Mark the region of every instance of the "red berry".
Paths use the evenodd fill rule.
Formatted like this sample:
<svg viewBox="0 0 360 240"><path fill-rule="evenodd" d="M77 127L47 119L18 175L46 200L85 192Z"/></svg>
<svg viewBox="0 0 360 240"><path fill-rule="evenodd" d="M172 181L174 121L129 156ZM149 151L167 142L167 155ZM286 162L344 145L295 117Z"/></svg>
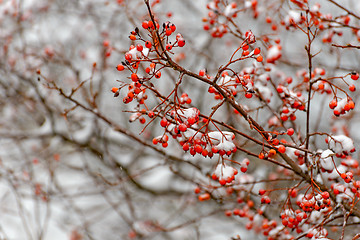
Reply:
<svg viewBox="0 0 360 240"><path fill-rule="evenodd" d="M154 23L151 21L146 22L148 23L148 27L154 29Z"/></svg>
<svg viewBox="0 0 360 240"><path fill-rule="evenodd" d="M207 157L209 153L207 149L203 149L203 150L201 154L205 157Z"/></svg>
<svg viewBox="0 0 360 240"><path fill-rule="evenodd" d="M226 216L230 217L232 214L233 213L229 210L226 210L225 213Z"/></svg>
<svg viewBox="0 0 360 240"><path fill-rule="evenodd" d="M353 92L356 90L355 84L354 86L353 84L349 86L349 90Z"/></svg>
<svg viewBox="0 0 360 240"><path fill-rule="evenodd" d="M355 105L356 104L352 101L350 101L349 100L348 105L350 109L354 109Z"/></svg>
<svg viewBox="0 0 360 240"><path fill-rule="evenodd" d="M110 44L109 40L104 40L103 42L103 46L106 47L108 47Z"/></svg>
<svg viewBox="0 0 360 240"><path fill-rule="evenodd" d="M329 103L329 107L332 109L334 109L337 105L337 101L334 99Z"/></svg>
<svg viewBox="0 0 360 240"><path fill-rule="evenodd" d="M155 116L155 115L153 111L149 111L148 114L149 117L152 118Z"/></svg>
<svg viewBox="0 0 360 240"><path fill-rule="evenodd" d="M155 78L160 78L161 76L161 72L159 70L157 73L156 71Z"/></svg>
<svg viewBox="0 0 360 240"><path fill-rule="evenodd" d="M351 74L351 79L356 80L359 78L359 74L355 72L354 72L352 73Z"/></svg>
<svg viewBox="0 0 360 240"><path fill-rule="evenodd" d="M160 124L162 127L166 127L168 124L168 122L166 118L165 117L160 121Z"/></svg>
<svg viewBox="0 0 360 240"><path fill-rule="evenodd" d="M245 95L246 98L252 98L252 93L248 93L248 91Z"/></svg>
<svg viewBox="0 0 360 240"><path fill-rule="evenodd" d="M146 49L147 48L151 48L152 47L152 43L150 41L146 41L145 44Z"/></svg>
<svg viewBox="0 0 360 240"><path fill-rule="evenodd" d="M176 27L173 23L170 27L171 31L174 32L175 32L176 28Z"/></svg>
<svg viewBox="0 0 360 240"><path fill-rule="evenodd" d="M136 73L132 73L131 76L131 78L133 82L137 82L139 79L138 75Z"/></svg>
<svg viewBox="0 0 360 240"><path fill-rule="evenodd" d="M264 195L266 192L266 190L262 189L259 190L259 195Z"/></svg>
<svg viewBox="0 0 360 240"><path fill-rule="evenodd" d="M214 153L218 153L219 149L218 151L217 147L213 146L215 147L212 147L212 152Z"/></svg>
<svg viewBox="0 0 360 240"><path fill-rule="evenodd" d="M138 51L142 51L143 50L143 46L139 44L136 46L136 48Z"/></svg>
<svg viewBox="0 0 360 240"><path fill-rule="evenodd" d="M328 199L330 196L328 192L326 191L327 192L322 192L321 195L324 199Z"/></svg>
<svg viewBox="0 0 360 240"><path fill-rule="evenodd" d="M210 199L211 197L209 193L205 193L201 195L198 197L199 202L200 201L205 201Z"/></svg>
<svg viewBox="0 0 360 240"><path fill-rule="evenodd" d="M141 124L145 124L146 120L144 117L140 117L139 120L139 121Z"/></svg>
<svg viewBox="0 0 360 240"><path fill-rule="evenodd" d="M297 190L295 189L290 189L289 191L289 195L293 198L295 198L297 195Z"/></svg>
<svg viewBox="0 0 360 240"><path fill-rule="evenodd" d="M289 128L287 131L287 134L290 136L294 134L294 129L293 128Z"/></svg>
<svg viewBox="0 0 360 240"><path fill-rule="evenodd" d="M190 125L192 125L196 122L195 118L191 117L189 118L187 119L189 120L187 120Z"/></svg>
<svg viewBox="0 0 360 240"><path fill-rule="evenodd" d="M169 139L170 138L166 135L165 135L160 139L164 142L167 142Z"/></svg>
<svg viewBox="0 0 360 240"><path fill-rule="evenodd" d="M179 47L183 47L185 44L185 40L183 38L179 38L178 41L178 45Z"/></svg>
<svg viewBox="0 0 360 240"><path fill-rule="evenodd" d="M167 30L166 28L165 34L166 36L170 36L172 34L172 30L168 28Z"/></svg>
<svg viewBox="0 0 360 240"><path fill-rule="evenodd" d="M130 62L131 62L132 58L132 54L128 53L125 54L125 59Z"/></svg>
<svg viewBox="0 0 360 240"><path fill-rule="evenodd" d="M222 185L225 185L226 184L226 180L225 179L221 179L220 181L219 179L219 183Z"/></svg>
<svg viewBox="0 0 360 240"><path fill-rule="evenodd" d="M251 53L247 50L245 51L243 51L242 55L245 56L249 55Z"/></svg>
<svg viewBox="0 0 360 240"><path fill-rule="evenodd" d="M269 197L267 196L263 196L261 199L261 203L270 204L271 201Z"/></svg>
<svg viewBox="0 0 360 240"><path fill-rule="evenodd" d="M278 148L278 151L281 153L285 153L286 149L284 145L280 145Z"/></svg>
<svg viewBox="0 0 360 240"><path fill-rule="evenodd" d="M149 28L148 21L144 21L142 24L142 26L144 29L148 29Z"/></svg>
<svg viewBox="0 0 360 240"><path fill-rule="evenodd" d="M195 144L195 151L198 153L202 153L203 149L202 146L197 144L196 146Z"/></svg>
<svg viewBox="0 0 360 240"><path fill-rule="evenodd" d="M280 117L282 121L287 121L288 120L288 116L283 114L282 113Z"/></svg>
<svg viewBox="0 0 360 240"><path fill-rule="evenodd" d="M118 64L116 68L117 68L118 71L123 71L124 70L124 66L122 64Z"/></svg>
<svg viewBox="0 0 360 240"><path fill-rule="evenodd" d="M119 89L117 87L113 87L111 91L114 93L116 93Z"/></svg>
<svg viewBox="0 0 360 240"><path fill-rule="evenodd" d="M263 61L263 57L261 55L256 58L256 59L258 62L262 62Z"/></svg>
<svg viewBox="0 0 360 240"><path fill-rule="evenodd" d="M167 44L166 47L167 52L168 51L172 50L172 44Z"/></svg>
<svg viewBox="0 0 360 240"><path fill-rule="evenodd" d="M216 90L214 87L210 86L208 90L209 93L214 93Z"/></svg>
<svg viewBox="0 0 360 240"><path fill-rule="evenodd" d="M181 132L185 132L187 130L187 126L186 125L182 123L182 124L179 125L179 129Z"/></svg>
<svg viewBox="0 0 360 240"><path fill-rule="evenodd" d="M185 143L182 147L184 151L188 151L189 149L190 148L188 143Z"/></svg>

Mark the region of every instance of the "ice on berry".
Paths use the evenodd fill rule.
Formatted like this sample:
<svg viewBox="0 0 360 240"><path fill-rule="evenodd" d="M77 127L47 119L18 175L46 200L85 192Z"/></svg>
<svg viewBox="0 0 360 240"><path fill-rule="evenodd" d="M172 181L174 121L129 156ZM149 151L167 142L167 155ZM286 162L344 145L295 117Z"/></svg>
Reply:
<svg viewBox="0 0 360 240"><path fill-rule="evenodd" d="M264 99L269 103L273 94L269 87L263 85L259 82L256 82L255 84L255 88L257 88L257 89L261 95L263 99Z"/></svg>
<svg viewBox="0 0 360 240"><path fill-rule="evenodd" d="M334 168L333 159L332 161L332 156L336 154L335 153L329 149L327 149L321 153L320 163L322 168L328 171L332 171Z"/></svg>
<svg viewBox="0 0 360 240"><path fill-rule="evenodd" d="M218 164L214 172L214 175L220 180L224 180L229 183L230 182L234 179L234 176L239 172L234 168L225 164Z"/></svg>
<svg viewBox="0 0 360 240"><path fill-rule="evenodd" d="M280 58L282 54L281 51L281 46L279 45L273 45L275 46L271 46L268 50L266 57L268 63L273 63Z"/></svg>
<svg viewBox="0 0 360 240"><path fill-rule="evenodd" d="M330 148L334 150L337 153L349 153L355 151L355 149L354 144L352 139L344 135L336 135L338 136L334 136L328 137L328 141Z"/></svg>
<svg viewBox="0 0 360 240"><path fill-rule="evenodd" d="M220 131L214 131L209 133L208 132L208 137L209 137L211 141L213 146L214 146L219 150L223 150L227 152L229 151L233 151L236 147L234 143L233 144L233 140L235 137L234 133L226 131L218 132Z"/></svg>

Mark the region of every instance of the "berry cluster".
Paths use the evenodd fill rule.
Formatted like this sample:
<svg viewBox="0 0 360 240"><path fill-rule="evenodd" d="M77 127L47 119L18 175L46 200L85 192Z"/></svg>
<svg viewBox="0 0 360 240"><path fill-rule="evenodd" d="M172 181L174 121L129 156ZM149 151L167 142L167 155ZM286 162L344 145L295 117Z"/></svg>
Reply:
<svg viewBox="0 0 360 240"><path fill-rule="evenodd" d="M182 108L177 110L171 110L168 116L164 116L160 122L160 125L165 129L165 133L167 132L171 134L174 138L178 140L184 151L190 151L190 155L200 154L206 157L211 157L215 154L219 154L221 156L226 155L230 155L238 150L233 142L235 136L233 133L225 131L210 131L206 133L202 133L196 130L199 119L200 111L195 108L190 108L186 109ZM164 137L161 136L154 138L153 143L156 144L160 142L164 145L163 141L158 141ZM182 95L183 101L189 101L189 98L184 94ZM167 144L165 144L166 148Z"/></svg>
<svg viewBox="0 0 360 240"><path fill-rule="evenodd" d="M360 181L357 181L353 180L353 173L351 172L346 172L348 173L344 173L340 174L341 178L343 179L345 183L344 184L338 183L334 183L330 186L336 196L336 201L338 202L347 201L351 202L356 198L354 197L360 198Z"/></svg>
<svg viewBox="0 0 360 240"><path fill-rule="evenodd" d="M303 231L300 225L305 222L308 217L308 215L304 212L299 209L295 210L295 211L291 209L285 209L281 214L282 224L286 227L290 228L291 229L296 229L297 234L298 233L300 233Z"/></svg>
<svg viewBox="0 0 360 240"><path fill-rule="evenodd" d="M221 164L218 164L213 174L212 175L212 179L214 180L218 180L221 185L226 185L224 184L231 183L235 178L235 174L236 176L238 172L237 169L227 165L225 163L223 164L219 163Z"/></svg>
<svg viewBox="0 0 360 240"><path fill-rule="evenodd" d="M241 73L240 73L236 76L230 77L228 73L229 72L223 72L217 84L230 96L237 96L238 92L240 91L244 91L245 93L245 97L247 98L251 98L253 93L254 93L254 84L252 80L250 79L250 75L241 75ZM208 90L209 93L211 93L215 94L215 99L219 99L219 100L223 99L223 97L214 87L210 86ZM242 87L242 90L237 89L238 85Z"/></svg>
<svg viewBox="0 0 360 240"><path fill-rule="evenodd" d="M270 45L267 52L266 58L266 62L269 63L275 63L275 61L279 59L282 55L281 51L282 47L281 45Z"/></svg>
<svg viewBox="0 0 360 240"><path fill-rule="evenodd" d="M222 38L225 34L229 32L231 24L233 23L233 19L237 17L237 13L245 10L250 9L254 11L254 18L256 18L258 14L257 9L257 0L246 0L242 9L238 7L237 3L233 2L228 3L218 0L213 0L207 4L208 13L208 17L203 18L203 22L205 22L204 27L203 25L204 30L209 31L212 37L217 38Z"/></svg>
<svg viewBox="0 0 360 240"><path fill-rule="evenodd" d="M283 102L283 106L280 117L282 121L287 121L289 118L292 122L296 120L295 112L298 110L303 111L305 110L305 99L301 92L295 92L281 85L280 84L277 88L277 92L278 92Z"/></svg>
<svg viewBox="0 0 360 240"><path fill-rule="evenodd" d="M227 5L226 5L222 2L218 0L214 0L207 4L207 9L209 10L208 14L208 18L202 18L205 23L203 29L210 32L212 37L217 38L221 38L225 34L228 32L228 21L232 18L236 17L238 9L237 8L237 4L234 2ZM223 18L223 22L221 18Z"/></svg>
<svg viewBox="0 0 360 240"><path fill-rule="evenodd" d="M136 84L134 87L139 88L146 82L154 78L157 79L161 78L161 69L164 67L162 62L158 60L158 56L161 56L165 53L172 53L171 50L175 47L183 47L185 44L185 40L179 32L176 36L175 41L171 44L169 37L176 31L176 27L173 23L167 22L163 24L162 30L158 37L155 30L159 30L160 25L156 22L154 25L153 21L144 21L141 26L148 32L149 40L144 39L140 33L140 29L136 28L131 33L129 37L131 41L141 41L136 45L131 45L124 56L125 60L116 66L117 70L120 71L128 70L130 73L129 79ZM139 65L148 62L149 66L144 66L146 72L142 75L140 74ZM132 94L123 101L127 103L131 102ZM166 45L163 53L158 45L163 45L163 41ZM119 88L114 88L111 90L118 95ZM106 44L108 47L109 43Z"/></svg>
<svg viewBox="0 0 360 240"><path fill-rule="evenodd" d="M306 237L310 238L312 240L320 239L323 240L329 240L331 239L327 238L328 234L328 230L327 232L326 228L318 227L320 228L315 228L311 229L307 232Z"/></svg>
<svg viewBox="0 0 360 240"><path fill-rule="evenodd" d="M352 100L351 98L343 98L342 100L338 101L335 99L333 99L329 104L329 106L332 110L333 108L333 114L338 117L338 116L346 114L349 111L355 108L355 104Z"/></svg>
<svg viewBox="0 0 360 240"><path fill-rule="evenodd" d="M190 150L190 155L200 154L206 157L206 156L211 157L215 154L220 154L218 155L222 156L226 155L229 156L238 150L233 142L235 136L233 133L225 131L212 131L205 134L198 134L193 130L189 128L188 134L184 135L185 139L181 139L180 143L184 151Z"/></svg>
<svg viewBox="0 0 360 240"><path fill-rule="evenodd" d="M325 214L332 210L331 204L331 200L329 198L330 196L328 192L324 192L315 194L309 194L303 195L305 194L299 194L299 195L296 202L299 207L305 212L310 212L317 211L322 213Z"/></svg>
<svg viewBox="0 0 360 240"><path fill-rule="evenodd" d="M325 139L326 143L328 144L330 149L334 149L333 150L336 154L337 157L344 158L351 153L355 152L355 150L354 143L352 139L344 135L337 135L333 136L329 136L329 137Z"/></svg>
<svg viewBox="0 0 360 240"><path fill-rule="evenodd" d="M198 196L198 200L201 201L206 201L210 199L211 197L210 193L206 192L202 192L202 189L200 187L196 187L194 190L195 195L196 194L200 194Z"/></svg>

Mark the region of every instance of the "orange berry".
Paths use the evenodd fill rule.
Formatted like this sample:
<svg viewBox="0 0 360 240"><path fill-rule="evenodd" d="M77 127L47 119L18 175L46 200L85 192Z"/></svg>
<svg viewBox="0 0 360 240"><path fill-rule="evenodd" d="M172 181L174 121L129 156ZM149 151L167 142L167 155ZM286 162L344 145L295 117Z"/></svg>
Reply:
<svg viewBox="0 0 360 240"><path fill-rule="evenodd" d="M263 57L261 55L256 58L256 59L258 62L262 62L263 61Z"/></svg>
<svg viewBox="0 0 360 240"><path fill-rule="evenodd" d="M354 86L353 84L349 86L349 90L353 92L356 90L355 84Z"/></svg>
<svg viewBox="0 0 360 240"><path fill-rule="evenodd" d="M355 105L356 104L352 101L350 101L349 100L348 105L350 109L354 109Z"/></svg>
<svg viewBox="0 0 360 240"><path fill-rule="evenodd" d="M123 71L124 70L124 66L122 64L118 64L116 68L117 68L118 71Z"/></svg>
<svg viewBox="0 0 360 240"><path fill-rule="evenodd" d="M280 145L278 148L278 151L281 153L285 153L286 149L284 145Z"/></svg>
<svg viewBox="0 0 360 240"><path fill-rule="evenodd" d="M137 82L139 79L138 75L136 73L132 73L131 76L131 78L133 82Z"/></svg>
<svg viewBox="0 0 360 240"><path fill-rule="evenodd" d="M199 201L204 201L209 200L211 196L210 195L209 193L205 193L198 196L198 198Z"/></svg>
<svg viewBox="0 0 360 240"><path fill-rule="evenodd" d="M148 29L149 28L148 21L144 21L142 24L142 26L144 29Z"/></svg>
<svg viewBox="0 0 360 240"><path fill-rule="evenodd" d="M247 204L249 208L250 206L250 208L254 207L254 202L252 200L248 200Z"/></svg>
<svg viewBox="0 0 360 240"><path fill-rule="evenodd" d="M255 48L254 53L254 55L256 55L260 54L260 49L259 48Z"/></svg>
<svg viewBox="0 0 360 240"><path fill-rule="evenodd" d="M246 51L243 51L242 55L245 56L249 55L250 52L248 50L244 50Z"/></svg>
<svg viewBox="0 0 360 240"><path fill-rule="evenodd" d="M269 156L272 156L276 155L276 151L274 149L270 149L269 154Z"/></svg>

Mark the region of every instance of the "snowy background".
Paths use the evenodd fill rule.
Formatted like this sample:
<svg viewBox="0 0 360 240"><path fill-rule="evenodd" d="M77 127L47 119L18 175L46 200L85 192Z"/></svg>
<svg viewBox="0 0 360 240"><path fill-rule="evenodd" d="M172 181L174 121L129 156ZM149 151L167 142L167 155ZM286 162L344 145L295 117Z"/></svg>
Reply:
<svg viewBox="0 0 360 240"><path fill-rule="evenodd" d="M136 0L0 0L0 231L0 240L115 239L230 239L238 234L244 239L265 239L260 235L245 229L246 219L225 217L224 210L236 207L236 202L217 201L199 202L193 191L198 184L206 184L216 165L216 161L192 156L183 152L177 144L170 142L166 156L134 140L138 138L150 144L153 137L162 134L158 122L152 124L140 135L143 126L138 122L128 123L131 106L122 104L122 98L114 98L110 90L119 80L126 79L126 74L117 72L115 67L123 60L123 56L130 46L129 33L144 20L148 18L144 2ZM239 40L229 35L221 39L213 39L203 28L202 18L207 16L206 0L164 0L153 8L162 21L171 20L186 39L186 47L176 52L174 56L182 66L195 72L205 68L213 75L239 45ZM332 50L320 41L314 43L314 52L321 51L320 55L315 61L317 65L329 70L334 75L358 70L359 55L356 51ZM296 71L306 67L306 55L303 49L307 39L298 32L286 32L281 38L283 47L282 52L284 61L279 66L285 73L296 77ZM180 87L186 91L203 114L209 114L215 102L212 96L206 94L208 86L185 77L185 83ZM251 29L257 37L271 32L270 27L265 25L266 8L280 2L274 0L261 4L259 20L253 20L251 11L245 11L237 18L239 27L245 31ZM238 181L244 181L248 178L260 180L267 175L269 166L254 160L250 166L249 175L243 175ZM155 84L163 93L170 93L177 73L164 72L161 80ZM215 113L218 120L232 123L239 128L246 127L243 120L230 118L227 109ZM330 111L324 111L318 119L325 119L324 124L316 124L317 130L327 132L333 124ZM340 127L347 123L350 133L359 128L358 112L354 110L350 125L345 118L335 123ZM49 86L52 81L68 95L74 89L81 86L72 97L80 104L74 109L74 103ZM320 97L314 100L313 111L318 113L332 99ZM335 40L340 44L350 43L357 44L357 39L349 32L344 31L344 36ZM322 11L343 14L340 9L324 2ZM289 4L284 3L279 10L279 15L296 14L296 9L289 13ZM344 3L356 12L360 13L360 4L355 0ZM266 125L271 113L266 111L258 120ZM251 66L255 62L238 63L238 69ZM321 140L313 142L321 149L326 145ZM360 141L358 134L351 134L355 143ZM240 160L247 156L239 152L235 159ZM245 99L245 103L252 107L257 105ZM237 1L239 6L246 6L246 1ZM254 192L266 184L256 184ZM298 121L304 120L305 115L299 114ZM358 99L358 93L353 93L353 99ZM225 191L216 194L226 197ZM244 145L252 149L251 145L244 141ZM252 187L244 184L244 188Z"/></svg>

